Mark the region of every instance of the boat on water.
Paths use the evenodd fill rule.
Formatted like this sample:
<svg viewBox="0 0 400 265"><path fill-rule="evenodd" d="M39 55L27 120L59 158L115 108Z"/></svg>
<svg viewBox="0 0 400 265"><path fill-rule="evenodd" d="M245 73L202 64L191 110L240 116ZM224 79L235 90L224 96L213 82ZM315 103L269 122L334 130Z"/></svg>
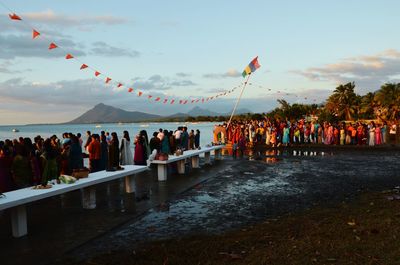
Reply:
<svg viewBox="0 0 400 265"><path fill-rule="evenodd" d="M102 126L98 124L98 125L95 126L95 128L101 128Z"/></svg>
<svg viewBox="0 0 400 265"><path fill-rule="evenodd" d="M140 127L149 127L149 124L141 124Z"/></svg>
<svg viewBox="0 0 400 265"><path fill-rule="evenodd" d="M19 130L15 128L11 130L15 133L20 131Z"/></svg>

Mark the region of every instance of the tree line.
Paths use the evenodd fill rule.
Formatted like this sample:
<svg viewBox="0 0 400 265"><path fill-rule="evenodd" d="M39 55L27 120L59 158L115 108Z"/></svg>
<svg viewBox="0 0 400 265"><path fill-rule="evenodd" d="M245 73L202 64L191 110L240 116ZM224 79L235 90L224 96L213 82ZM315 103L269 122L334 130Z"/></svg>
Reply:
<svg viewBox="0 0 400 265"><path fill-rule="evenodd" d="M399 119L400 111L400 83L387 83L382 85L380 89L374 92L370 92L364 95L359 95L355 93L355 82L339 85L327 99L326 101L320 104L307 104L295 103L291 104L284 99L278 99L279 106L271 111L263 113L250 113L235 115L234 119L240 120L247 119L263 119L264 117L295 120L312 115L318 116L320 120L328 121L330 122L348 120L346 121L357 120L370 120L389 121ZM186 122L222 122L227 120L230 116L199 116L195 117L190 116L186 117L179 117L163 119L163 121Z"/></svg>

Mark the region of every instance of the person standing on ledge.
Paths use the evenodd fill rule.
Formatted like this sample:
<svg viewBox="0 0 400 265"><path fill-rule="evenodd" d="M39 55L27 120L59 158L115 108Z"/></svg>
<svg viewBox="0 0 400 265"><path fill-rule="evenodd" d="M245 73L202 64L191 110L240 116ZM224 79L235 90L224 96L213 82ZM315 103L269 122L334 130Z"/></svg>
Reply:
<svg viewBox="0 0 400 265"><path fill-rule="evenodd" d="M123 138L121 139L120 152L121 153L120 157L121 165L132 165L133 163L133 156L130 147L130 137L128 131L124 131L123 134Z"/></svg>
<svg viewBox="0 0 400 265"><path fill-rule="evenodd" d="M92 136L92 140L90 143L87 148L89 153L90 172L95 172L100 171L101 148L101 147L99 134L93 134Z"/></svg>
<svg viewBox="0 0 400 265"><path fill-rule="evenodd" d="M200 146L200 132L197 128L194 140L194 144L196 149L198 149Z"/></svg>

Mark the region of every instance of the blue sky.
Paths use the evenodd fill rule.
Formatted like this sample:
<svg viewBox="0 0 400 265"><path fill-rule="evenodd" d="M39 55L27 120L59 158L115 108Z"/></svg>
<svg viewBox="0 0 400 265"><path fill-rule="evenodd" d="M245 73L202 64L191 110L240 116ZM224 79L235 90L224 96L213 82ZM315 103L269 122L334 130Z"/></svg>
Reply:
<svg viewBox="0 0 400 265"><path fill-rule="evenodd" d="M400 82L400 37L398 33L400 1L293 1L123 1L65 0L53 1L46 0L24 1L0 0L6 6L22 17L27 24L8 19L9 11L0 4L0 124L13 124L63 122L74 118L100 102L129 110L137 110L166 115L190 110L194 105L166 105L152 102L128 92L104 85L102 79L94 78L92 71L79 71L80 61L90 65L114 79L154 96L182 99L214 96L219 91L228 90L240 84L244 79L239 75L252 58L258 55L261 67L251 78L252 85L246 88L240 108L247 108L255 112L264 112L276 107L276 99L284 98L290 102L310 103L323 101L339 83L355 81L358 94L377 90L384 82ZM227 96L198 106L220 112L228 112L233 106L239 90ZM31 26L44 34L36 40L31 40ZM50 41L58 43L64 50L46 50ZM65 52L71 52L79 61L64 60Z"/></svg>

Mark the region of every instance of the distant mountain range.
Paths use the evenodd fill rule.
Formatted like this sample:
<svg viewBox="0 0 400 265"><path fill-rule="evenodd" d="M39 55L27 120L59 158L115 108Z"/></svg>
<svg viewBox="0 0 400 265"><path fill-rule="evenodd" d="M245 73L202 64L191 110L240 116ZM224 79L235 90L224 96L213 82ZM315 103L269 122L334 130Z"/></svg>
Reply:
<svg viewBox="0 0 400 265"><path fill-rule="evenodd" d="M180 118L204 116L227 116L231 113L219 113L204 109L196 106L193 109L186 113L178 113L168 116L164 116L152 114L136 111L128 111L110 106L100 103L77 118L67 123L72 124L99 123L112 123L121 122L125 123L132 122L159 121L163 121L174 118ZM251 111L247 109L240 109L236 111L236 114L251 113Z"/></svg>

